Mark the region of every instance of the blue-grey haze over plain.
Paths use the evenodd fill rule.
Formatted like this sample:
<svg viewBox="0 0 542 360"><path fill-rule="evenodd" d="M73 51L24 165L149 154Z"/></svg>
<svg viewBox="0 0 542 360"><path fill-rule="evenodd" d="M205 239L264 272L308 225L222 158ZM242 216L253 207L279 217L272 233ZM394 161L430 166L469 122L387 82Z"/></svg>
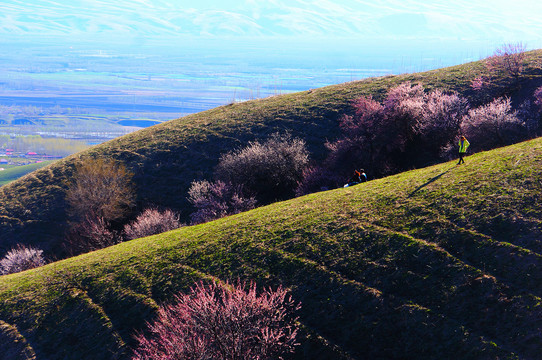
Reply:
<svg viewBox="0 0 542 360"><path fill-rule="evenodd" d="M542 12L542 3L534 0L508 1L435 0L431 1L394 0L376 1L355 0L333 1L284 0L200 1L150 0L1 0L0 12L0 105L77 108L95 112L144 113L144 117L165 120L230 102L302 90L374 76L421 71L480 59L489 55L501 44L522 42L529 48L541 48L542 23L538 17Z"/></svg>

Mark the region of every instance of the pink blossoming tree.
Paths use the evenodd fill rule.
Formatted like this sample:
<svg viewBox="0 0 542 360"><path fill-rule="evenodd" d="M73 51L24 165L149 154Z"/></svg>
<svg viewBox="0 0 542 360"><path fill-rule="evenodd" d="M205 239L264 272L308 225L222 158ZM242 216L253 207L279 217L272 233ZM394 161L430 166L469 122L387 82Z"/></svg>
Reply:
<svg viewBox="0 0 542 360"><path fill-rule="evenodd" d="M243 282L237 285L212 283L208 285L199 282L192 288L190 293L178 295L175 304L159 308L157 320L149 325L149 335L140 334L136 337L138 344L132 360L193 359L214 359L229 360L238 359L249 360L280 359L282 355L293 352L296 345L297 328L295 324L297 320L292 313L300 307L289 297L286 290L281 287L274 291L269 289L258 296L255 283L250 283L247 291Z"/></svg>
<svg viewBox="0 0 542 360"><path fill-rule="evenodd" d="M491 72L503 72L511 76L517 81L524 69L524 64L526 56L526 46L522 43L514 43L516 44L508 43L510 44L505 44L496 50L493 55L486 60L486 67Z"/></svg>

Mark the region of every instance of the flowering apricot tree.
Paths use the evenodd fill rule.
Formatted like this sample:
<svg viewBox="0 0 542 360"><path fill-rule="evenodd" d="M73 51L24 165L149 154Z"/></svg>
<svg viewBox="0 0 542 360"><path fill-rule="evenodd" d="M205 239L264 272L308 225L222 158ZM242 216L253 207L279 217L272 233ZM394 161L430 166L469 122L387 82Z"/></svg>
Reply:
<svg viewBox="0 0 542 360"><path fill-rule="evenodd" d="M249 360L280 359L282 355L293 352L297 333L296 320L292 313L301 307L294 302L285 289L281 287L274 291L269 289L258 295L256 291L256 285L252 282L245 291L245 283L220 285L216 283L206 285L199 283L194 286L189 294L178 295L174 304L162 307L158 311L157 320L149 325L149 335L139 334L136 338L139 346L135 349L133 360L184 359L216 359L227 360L240 359Z"/></svg>
<svg viewBox="0 0 542 360"><path fill-rule="evenodd" d="M486 60L486 67L490 72L501 71L508 74L517 80L523 71L526 54L525 55L526 46L521 43L517 43L513 44L509 43L510 44L505 44L497 49L491 57Z"/></svg>

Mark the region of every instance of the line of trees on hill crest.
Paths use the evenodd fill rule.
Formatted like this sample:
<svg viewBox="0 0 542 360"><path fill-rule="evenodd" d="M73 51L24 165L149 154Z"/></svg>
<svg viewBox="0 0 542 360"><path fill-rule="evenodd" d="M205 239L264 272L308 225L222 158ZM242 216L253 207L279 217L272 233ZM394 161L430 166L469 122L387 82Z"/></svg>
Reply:
<svg viewBox="0 0 542 360"><path fill-rule="evenodd" d="M339 124L343 135L335 141L328 143L329 155L322 164L317 165L318 171L310 169L302 183L312 184L314 188L306 187L303 193L319 190L315 187L340 185L329 181L320 184L310 177L317 173L333 173L344 179L354 168L364 168L375 178L451 159L456 156L458 137L462 134L468 138L472 145L471 149L477 151L486 150L510 144L540 135L542 128L540 100L524 102L518 110L513 110L510 99L505 97L495 99L489 103L476 108L470 108L468 100L455 93L446 94L437 89L426 93L421 85L405 83L389 90L383 102L377 102L369 96L360 98L353 102L353 115L343 115ZM542 92L537 90L538 97Z"/></svg>

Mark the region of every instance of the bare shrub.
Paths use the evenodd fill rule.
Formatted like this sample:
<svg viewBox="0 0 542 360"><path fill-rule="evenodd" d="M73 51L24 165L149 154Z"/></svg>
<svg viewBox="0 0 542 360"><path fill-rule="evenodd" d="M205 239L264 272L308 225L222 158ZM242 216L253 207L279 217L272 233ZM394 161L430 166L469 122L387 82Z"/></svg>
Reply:
<svg viewBox="0 0 542 360"><path fill-rule="evenodd" d="M87 216L85 219L73 225L66 235L63 245L70 255L75 255L104 248L110 246L117 244L121 240L116 231L110 229L110 223L101 217L95 217Z"/></svg>
<svg viewBox="0 0 542 360"><path fill-rule="evenodd" d="M524 69L524 64L526 56L525 52L526 46L521 43L509 43L503 45L496 50L493 55L486 60L486 66L488 70L493 73L496 72L503 72L513 77L517 81Z"/></svg>
<svg viewBox="0 0 542 360"><path fill-rule="evenodd" d="M256 206L257 202L254 197L244 197L238 186L236 187L228 183L219 180L214 182L204 181L193 181L188 192L188 200L197 209L191 216L191 220L194 225L252 209Z"/></svg>
<svg viewBox="0 0 542 360"><path fill-rule="evenodd" d="M292 314L300 307L287 295L287 291L280 287L274 291L269 289L257 296L255 283L251 283L246 292L244 284L221 286L215 283L208 285L199 282L187 295L177 295L175 304L161 307L156 321L148 325L150 337L140 334L136 337L138 344L132 360L191 359L218 359L225 360L242 359L246 360L255 359L281 359L282 355L293 352L296 345L295 340L297 334L296 319Z"/></svg>
<svg viewBox="0 0 542 360"><path fill-rule="evenodd" d="M302 177L302 173L310 159L303 140L298 138L293 138L288 134L284 135L274 134L264 144L257 141L249 143L247 147L233 151L222 156L216 170L217 179L242 187L245 193L255 196L260 203L269 203L273 201L292 197L298 182Z"/></svg>
<svg viewBox="0 0 542 360"><path fill-rule="evenodd" d="M127 170L124 165L113 160L99 159L86 159L77 166L73 181L69 184L66 195L66 200L69 207L69 213L75 218L80 220L90 217L101 218L108 222L115 221L121 219L130 211L134 204L134 193L131 181L133 174Z"/></svg>
<svg viewBox="0 0 542 360"><path fill-rule="evenodd" d="M131 182L133 174L127 170L123 164L114 160L97 158L99 159L85 159L76 165L76 170L72 182L68 184L66 199L68 206L68 213L72 216L73 222L65 237L64 244L65 249L72 255L100 249L118 243L120 239L112 223L119 222L127 216L134 205L134 191Z"/></svg>
<svg viewBox="0 0 542 360"><path fill-rule="evenodd" d="M181 227L182 225L179 219L180 215L168 209L163 211L151 208L144 211L131 223L124 226L124 232L125 238L129 239L129 240L148 236L161 233Z"/></svg>
<svg viewBox="0 0 542 360"><path fill-rule="evenodd" d="M470 110L464 120L461 127L462 131L473 145L474 144L479 149L490 149L499 146L503 146L512 143L525 135L525 130L523 122L517 116L517 111L512 111L510 98L499 98L486 105Z"/></svg>
<svg viewBox="0 0 542 360"><path fill-rule="evenodd" d="M19 245L7 252L5 256L0 261L0 273L2 275L15 273L34 268L45 265L46 262L43 256L43 250L31 247L27 247L23 245Z"/></svg>

